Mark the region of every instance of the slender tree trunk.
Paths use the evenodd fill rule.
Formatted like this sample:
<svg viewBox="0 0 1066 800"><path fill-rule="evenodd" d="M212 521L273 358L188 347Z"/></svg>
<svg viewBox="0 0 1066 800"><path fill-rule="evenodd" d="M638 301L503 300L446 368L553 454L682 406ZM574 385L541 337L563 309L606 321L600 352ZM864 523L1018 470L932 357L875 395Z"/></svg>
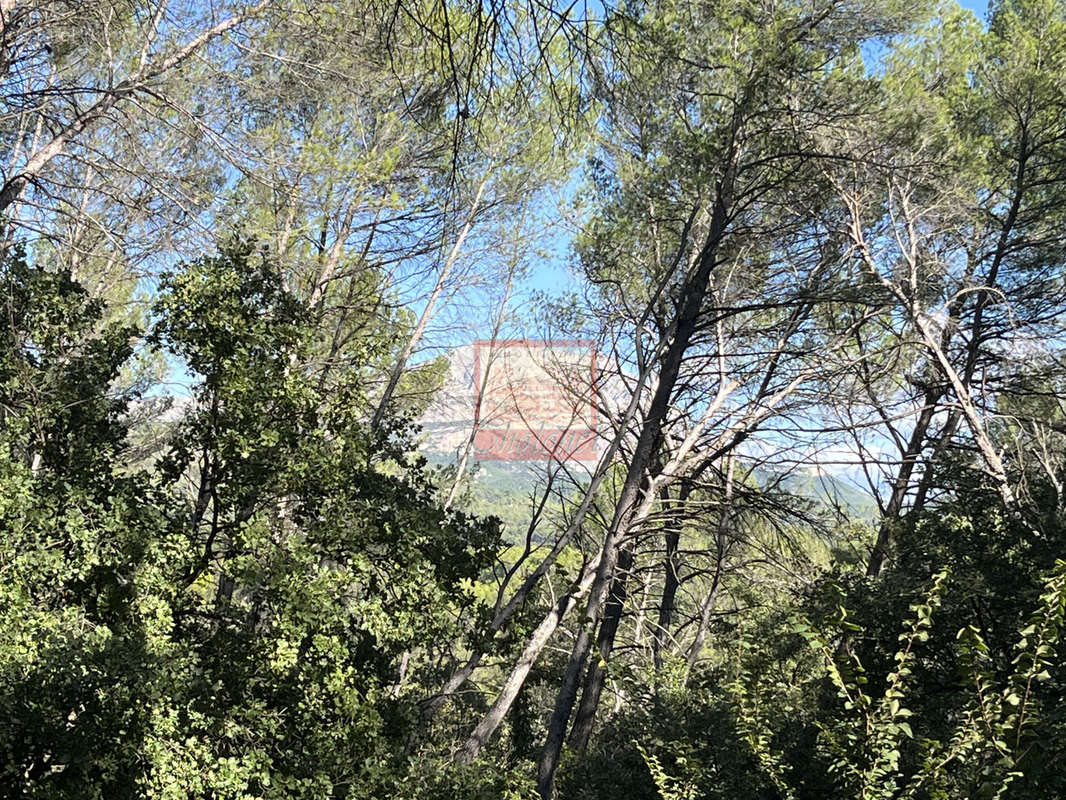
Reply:
<svg viewBox="0 0 1066 800"><path fill-rule="evenodd" d="M5 250L16 235L17 221L20 216L20 197L16 196L8 209L0 212L0 229L3 233L3 245ZM23 140L27 127L25 123L28 118L28 112L20 112L20 123L16 141L9 162L7 174L13 174L22 152ZM44 132L44 115L38 110L34 131L29 149L35 153ZM55 70L53 69L49 77L49 89L54 80Z"/></svg>
<svg viewBox="0 0 1066 800"><path fill-rule="evenodd" d="M653 574L650 570L645 573L642 589L641 597L634 623L634 632L633 639L634 647L639 651L642 647L644 639L644 632L648 603L648 599L653 579Z"/></svg>
<svg viewBox="0 0 1066 800"><path fill-rule="evenodd" d="M909 292L884 276L879 270L861 227L861 217L857 202L853 197L850 201L852 215L850 235L869 273L895 296L910 317L941 373L948 382L957 401L961 415L967 423L987 472L992 478L1005 506L1013 512L1019 512L1017 499L1010 484L1003 461L989 436L967 386L959 372L951 362L943 343L943 330L938 333L936 324L919 305L913 290ZM910 254L904 254L905 258L914 259ZM916 265L912 264L912 272Z"/></svg>
<svg viewBox="0 0 1066 800"><path fill-rule="evenodd" d="M496 346L506 313L507 304L512 290L514 278L514 264L508 272L503 296L494 319L490 342L489 356L486 361L478 390L475 396L474 417L469 435L464 443L463 450L456 466L456 473L444 504L445 508L450 507L461 485L467 467L473 454L476 438L481 425L482 400L487 389Z"/></svg>
<svg viewBox="0 0 1066 800"><path fill-rule="evenodd" d="M17 200L28 185L37 179L48 164L65 150L74 139L109 113L119 103L146 89L153 79L179 66L213 40L226 33L268 6L271 0L261 0L253 6L224 20L190 40L174 54L153 65L149 63L148 54L154 31L149 34L142 52L139 67L130 78L101 91L102 96L87 109L74 115L73 119L46 144L31 155L20 171L11 176L0 188L0 216Z"/></svg>
<svg viewBox="0 0 1066 800"><path fill-rule="evenodd" d="M489 627L489 634L493 636L501 631L517 610L522 607L530 594L548 572L584 523L586 516L603 481L607 475L623 439L640 406L642 390L650 374L650 367L646 367L637 379L637 384L610 443L598 462L591 481L568 526L539 564L526 578L504 606L498 608ZM471 656L466 663L452 674L439 693L426 702L426 713L431 716L469 679L484 655L484 651L478 651ZM554 614L554 610L549 612L542 624L546 624ZM474 749L474 757L481 744L470 744ZM467 758L464 754L465 747L460 751L461 758ZM521 670L521 662L513 669ZM503 698L502 693L496 702Z"/></svg>
<svg viewBox="0 0 1066 800"><path fill-rule="evenodd" d="M586 565L575 585L556 602L532 634L516 664L506 679L496 700L455 755L457 763L469 763L475 759L483 746L495 732L520 691L530 670L563 618L591 588L597 573L596 567L601 559L597 558Z"/></svg>
<svg viewBox="0 0 1066 800"><path fill-rule="evenodd" d="M589 664L578 707L569 738L571 745L577 753L585 753L592 730L605 682L608 663L612 653L620 625L627 596L628 582L635 556L634 545L631 543L621 551L614 580L611 587L602 622L597 636L596 649L598 656Z"/></svg>
<svg viewBox="0 0 1066 800"><path fill-rule="evenodd" d="M711 614L716 606L724 568L726 554L734 510L734 479L735 473L734 456L728 455L725 470L725 485L723 495L723 506L715 537L716 559L712 585L702 604L695 637L687 653L685 677L686 682L701 653L709 627Z"/></svg>
<svg viewBox="0 0 1066 800"><path fill-rule="evenodd" d="M535 508L527 529L525 547L522 554L507 571L498 590L494 610L494 628L490 625L490 635L494 635L506 622L506 618L501 617L500 613L504 606L504 598L510 582L532 551L534 533L551 493L554 480L554 472L549 477L538 504ZM427 724L451 695L466 682L480 663L484 654L483 650L475 650L465 663L453 672L440 692L423 703L423 721Z"/></svg>
<svg viewBox="0 0 1066 800"><path fill-rule="evenodd" d="M554 778L560 757L563 738L576 695L577 682L588 655L590 644L589 626L599 622L619 557L619 551L630 530L641 487L660 448L663 428L680 372L683 359L697 328L713 269L717 262L719 246L727 226L732 190L732 171L730 167L717 189L708 236L701 250L695 271L687 277L681 288L673 338L662 360L659 379L632 456L614 514L601 550L602 555L584 615L590 621L578 633L563 681L557 696L545 746L538 767L538 790L543 800L550 800L554 791Z"/></svg>
<svg viewBox="0 0 1066 800"><path fill-rule="evenodd" d="M345 213L333 242L328 252L323 254L321 269L314 282L308 304L311 309L316 309L323 300L341 259L348 236L350 235L356 209L352 204Z"/></svg>
<svg viewBox="0 0 1066 800"><path fill-rule="evenodd" d="M682 484L677 500L672 502L664 495L664 508L668 511L667 528L665 532L664 583L652 645L653 664L656 672L662 670L662 653L672 623L677 591L680 584L680 546L683 506L689 494L691 484L687 481Z"/></svg>
<svg viewBox="0 0 1066 800"><path fill-rule="evenodd" d="M1023 127L1019 141L1011 202L997 240L991 263L982 288L977 293L973 319L969 327L968 344L961 382L968 392L972 384L985 335L984 312L992 296L991 288L995 286L1000 269L1007 254L1011 236L1016 224L1026 186L1027 167L1030 156L1030 144L1027 132ZM931 463L939 463L962 418L961 410L956 409L951 412L940 433ZM915 502L916 507L922 508L932 482L932 470L927 469L918 487ZM946 351L947 346L942 337L942 349ZM950 315L958 317L958 311Z"/></svg>
<svg viewBox="0 0 1066 800"><path fill-rule="evenodd" d="M901 518L901 514L911 482L913 472L922 452L926 448L929 429L938 406L940 392L928 391L925 396L922 410L917 418L897 473L893 483L892 490L878 529L878 535L867 565L866 574L870 577L877 577L883 572L891 552L895 545Z"/></svg>
<svg viewBox="0 0 1066 800"><path fill-rule="evenodd" d="M942 459L956 431L961 418L957 411L952 411L938 435L936 444L916 490L913 508L919 512L925 507L928 494L935 476L933 465L942 463Z"/></svg>
<svg viewBox="0 0 1066 800"><path fill-rule="evenodd" d="M416 325L397 359L372 418L371 427L376 430L380 427L399 381L402 377L408 361L419 343L433 313L436 303L443 291L449 276L457 260L480 207L481 199L488 182L487 175L480 183L459 233L442 266L436 282Z"/></svg>
<svg viewBox="0 0 1066 800"><path fill-rule="evenodd" d="M538 764L538 790L542 798L549 800L554 790L554 777L558 764L568 722L576 697L581 674L590 645L590 633L587 626L582 626L579 631L564 673L561 687L557 695L553 713L548 723L547 735Z"/></svg>
<svg viewBox="0 0 1066 800"><path fill-rule="evenodd" d="M10 20L16 4L16 0L0 0L0 35L3 35L7 29L8 24Z"/></svg>
<svg viewBox="0 0 1066 800"><path fill-rule="evenodd" d="M960 293L949 306L948 321L938 335L920 318L921 314L905 296L900 296L897 287L888 285L908 309L925 340L929 354L950 384L959 401L960 407L952 410L939 435L931 463L937 463L962 419L966 419L985 462L996 479L1001 496L1008 505L1013 505L1014 497L998 455L991 446L973 407L969 394L985 333L984 314L1007 252L1026 188L1026 180L1030 151L1028 132L1022 128L1016 154L1017 161L1010 201L983 286L978 292L967 342L966 358L960 375L949 362L947 356L954 328L952 322L960 317L970 293ZM899 531L903 507L915 467L923 450L929 445L929 429L945 390L926 391L924 405L916 421L894 481L889 501L885 509L866 573L874 578L883 572ZM932 474L928 466L918 484L914 504L915 509L923 508L931 482ZM853 226L852 239L860 248L869 269L887 284L877 271L860 231Z"/></svg>

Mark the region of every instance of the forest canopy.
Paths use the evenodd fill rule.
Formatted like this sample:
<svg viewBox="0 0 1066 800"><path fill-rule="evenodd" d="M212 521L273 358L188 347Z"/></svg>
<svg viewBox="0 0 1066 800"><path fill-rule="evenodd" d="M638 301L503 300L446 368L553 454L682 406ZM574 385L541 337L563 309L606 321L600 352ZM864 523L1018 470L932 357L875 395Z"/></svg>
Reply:
<svg viewBox="0 0 1066 800"><path fill-rule="evenodd" d="M615 3L256 0L0 0L0 796L15 798L365 798L1032 800L1066 797L1066 661L1060 653L1066 601L1066 7L1064 0L996 0L982 20L950 0L643 0ZM496 412L483 400L519 343L570 349L570 369L537 367L559 414L537 428L582 450L498 462L481 444ZM457 406L454 436L430 459L431 418Z"/></svg>

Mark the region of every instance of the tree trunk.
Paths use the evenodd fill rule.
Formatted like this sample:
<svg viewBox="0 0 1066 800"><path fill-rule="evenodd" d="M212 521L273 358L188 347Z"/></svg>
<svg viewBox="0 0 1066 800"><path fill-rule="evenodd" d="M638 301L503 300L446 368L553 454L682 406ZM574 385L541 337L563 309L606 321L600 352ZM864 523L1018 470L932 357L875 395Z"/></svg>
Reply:
<svg viewBox="0 0 1066 800"><path fill-rule="evenodd" d="M530 670L562 619L590 589L597 573L596 568L599 562L598 558L585 566L577 583L557 601L532 634L518 661L506 680L496 700L468 738L456 753L454 758L457 763L469 763L475 759L482 748L498 727L520 691Z"/></svg>
<svg viewBox="0 0 1066 800"><path fill-rule="evenodd" d="M171 56L154 65L149 64L147 50L151 45L151 38L146 40L139 67L130 78L112 87L100 90L102 96L85 111L75 114L72 120L45 145L32 154L24 166L0 187L0 216L16 201L28 185L37 179L48 164L65 150L70 142L92 125L104 117L119 103L146 89L153 79L179 66L214 39L226 33L269 5L271 0L261 0L245 11L235 14L193 38Z"/></svg>
<svg viewBox="0 0 1066 800"><path fill-rule="evenodd" d="M538 790L543 800L550 800L554 790L554 777L560 757L563 737L576 694L577 681L588 655L590 640L588 625L593 625L600 620L608 589L613 580L621 546L629 534L641 487L660 448L663 428L680 372L683 359L697 328L712 272L717 262L718 250L728 222L732 190L732 171L730 167L717 189L708 236L701 250L695 272L688 276L681 287L673 338L663 358L658 383L633 452L625 480L601 551L602 555L586 608L587 625L582 628L573 647L566 674L559 691L547 738L538 768Z"/></svg>
<svg viewBox="0 0 1066 800"><path fill-rule="evenodd" d="M665 532L664 585L652 642L653 665L656 673L662 670L662 654L673 618L677 591L679 587L680 554L679 550L682 524L681 513L691 489L691 484L685 480L682 485L677 500L672 503L664 495L664 509L669 512L668 527Z"/></svg>
<svg viewBox="0 0 1066 800"><path fill-rule="evenodd" d="M505 605L497 610L489 627L489 634L495 636L525 602L529 595L551 568L582 525L595 496L607 474L624 436L638 409L642 388L649 377L649 368L645 369L638 378L637 385L611 442L599 460L591 481L567 528L538 566L522 583ZM465 664L454 672L440 692L429 700L426 705L427 712L431 717L454 692L458 690L473 673L483 656L485 651L474 652ZM541 623L545 625L556 612L552 609ZM520 664L514 670L519 670Z"/></svg>
<svg viewBox="0 0 1066 800"><path fill-rule="evenodd" d="M606 679L607 665L612 653L627 597L627 586L634 559L634 547L632 543L621 551L618 563L615 580L612 584L597 638L596 649L598 656L589 665L578 708L569 738L572 747L579 753L585 753Z"/></svg>
<svg viewBox="0 0 1066 800"><path fill-rule="evenodd" d="M710 589L702 604L696 634L687 654L685 678L686 682L699 657L708 631L711 614L716 606L723 572L730 527L734 510L733 506L734 490L734 458L731 454L727 459L725 471L725 485L723 495L723 506L715 536L716 558L714 575Z"/></svg>
<svg viewBox="0 0 1066 800"><path fill-rule="evenodd" d="M444 503L444 508L449 508L454 501L473 453L477 435L481 425L482 400L487 389L493 358L506 313L507 304L512 290L514 278L514 264L509 270L502 299L496 313L491 334L489 353L475 398L474 417L469 435L464 443L463 450L456 466L456 473Z"/></svg>
<svg viewBox="0 0 1066 800"><path fill-rule="evenodd" d="M895 545L903 506L910 486L914 469L927 443L928 430L935 414L941 393L930 390L925 395L923 408L917 419L892 486L892 491L881 520L876 541L867 564L866 575L870 577L878 577L887 565L889 555Z"/></svg>
<svg viewBox="0 0 1066 800"><path fill-rule="evenodd" d="M4 34L7 29L8 24L11 18L17 0L0 0L0 37Z"/></svg>
<svg viewBox="0 0 1066 800"><path fill-rule="evenodd" d="M376 430L380 427L393 395L409 360L420 340L431 317L436 303L443 291L447 280L456 262L472 226L489 179L485 176L479 184L461 229L442 266L436 282L416 325L397 359L372 418L371 427Z"/></svg>
<svg viewBox="0 0 1066 800"><path fill-rule="evenodd" d="M973 319L970 323L966 359L960 375L949 362L947 356L954 328L950 321L959 319L970 293L960 293L949 306L948 321L937 336L921 318L920 310L908 306L908 299L882 277L876 268L857 227L853 227L852 238L862 249L867 265L908 308L926 343L929 354L952 387L961 407L952 410L938 438L932 463L937 463L962 419L966 419L984 460L995 478L1003 501L1012 507L1014 498L998 455L990 445L973 408L969 393L985 333L984 311L991 298L990 288L995 286L1016 224L1025 190L1030 148L1028 132L1022 127L1016 154L1017 161L1009 206L997 239L983 287L977 293ZM866 575L874 578L883 572L898 532L904 502L910 487L914 469L922 452L929 443L929 429L945 390L931 389L926 392L924 404L906 447L867 567ZM914 508L923 507L930 486L931 474L927 468L918 484Z"/></svg>

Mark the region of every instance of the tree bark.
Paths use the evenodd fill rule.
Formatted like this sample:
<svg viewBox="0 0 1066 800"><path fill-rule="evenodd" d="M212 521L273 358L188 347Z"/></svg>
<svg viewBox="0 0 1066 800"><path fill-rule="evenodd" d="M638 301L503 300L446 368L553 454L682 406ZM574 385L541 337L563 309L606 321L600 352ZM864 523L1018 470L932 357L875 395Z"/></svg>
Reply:
<svg viewBox="0 0 1066 800"><path fill-rule="evenodd" d="M673 618L676 601L676 596L680 583L680 545L682 521L681 516L682 510L690 492L691 484L687 481L682 483L678 498L671 503L664 495L664 505L670 512L664 537L665 553L663 562L664 574L664 585L652 642L653 667L657 673L662 670L662 654Z"/></svg>
<svg viewBox="0 0 1066 800"><path fill-rule="evenodd" d="M704 300L729 219L734 166L730 165L716 191L709 232L700 252L695 271L687 277L681 287L673 338L663 358L658 382L632 456L618 501L601 550L602 555L586 608L585 616L588 621L579 632L570 656L566 675L559 690L545 745L538 767L538 790L543 800L550 800L554 791L554 777L561 753L563 735L573 707L579 677L588 655L590 644L589 626L600 620L608 589L613 580L621 547L630 530L641 487L660 448L663 428L680 372L682 362L698 326Z"/></svg>
<svg viewBox="0 0 1066 800"><path fill-rule="evenodd" d="M558 600L534 631L516 664L506 680L495 702L454 756L454 760L459 763L469 763L475 759L482 748L498 727L520 691L534 663L563 618L591 588L597 573L596 568L601 559L597 558L585 566L578 580L571 589Z"/></svg>
<svg viewBox="0 0 1066 800"><path fill-rule="evenodd" d="M608 664L620 625L627 596L628 582L635 556L634 545L631 543L622 550L618 561L615 578L611 587L596 642L596 658L589 664L578 707L569 738L570 744L577 753L584 753L590 738L606 678Z"/></svg>
<svg viewBox="0 0 1066 800"><path fill-rule="evenodd" d="M867 564L866 575L870 577L878 577L886 567L889 556L895 544L902 511L913 473L920 456L926 445L929 428L937 409L940 393L931 391L926 394L923 407L916 421L894 481L888 504L886 505L878 531L878 535Z"/></svg>

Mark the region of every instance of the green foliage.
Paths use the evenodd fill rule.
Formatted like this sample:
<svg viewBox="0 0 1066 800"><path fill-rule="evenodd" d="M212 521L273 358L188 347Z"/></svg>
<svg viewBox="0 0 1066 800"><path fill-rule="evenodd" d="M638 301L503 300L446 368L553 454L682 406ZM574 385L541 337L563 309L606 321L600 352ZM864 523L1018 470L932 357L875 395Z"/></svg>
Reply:
<svg viewBox="0 0 1066 800"><path fill-rule="evenodd" d="M571 752L561 776L559 796L568 800L594 800L622 796L636 800L667 800L672 797L723 800L737 797L770 800L776 796L773 784L759 768L757 759L747 745L729 698L721 692L722 673L714 673L680 691L655 694L646 685L644 694L632 696L624 711L608 719L586 753L579 758Z"/></svg>
<svg viewBox="0 0 1066 800"><path fill-rule="evenodd" d="M646 764L662 800L697 800L697 788L692 780L682 780L671 777L664 768L658 756L647 752L642 746L636 745ZM677 759L683 764L685 759Z"/></svg>
<svg viewBox="0 0 1066 800"><path fill-rule="evenodd" d="M1002 679L993 663L993 654L977 627L970 625L958 632L963 654L969 661L968 675L974 686L975 696L966 719L952 743L956 751L963 752L981 765L981 780L976 796L1000 798L1009 795L1010 786L1018 779L1025 781L1029 767L1047 745L1047 696L1038 691L1039 684L1053 680L1051 672L1061 664L1057 649L1066 617L1066 562L1059 560L1045 584L1040 597L1040 606L1019 633L1010 664L1014 668Z"/></svg>
<svg viewBox="0 0 1066 800"><path fill-rule="evenodd" d="M130 470L122 464L124 402L108 396L110 382L129 355L129 332L93 328L102 310L66 277L27 267L21 256L9 260L2 275L9 305L3 343L4 450L0 470L0 560L6 579L1 607L0 784L27 797L400 797L412 775L405 748L417 721L418 683L430 663L424 654L453 640L472 585L496 549L499 527L440 509L420 466L407 458L395 425L388 436L371 435L358 416L359 374L341 391L322 394L301 366L315 320L281 285L276 264L248 243L235 240L217 255L185 265L165 281L150 339L199 376L193 402L155 472Z"/></svg>
<svg viewBox="0 0 1066 800"><path fill-rule="evenodd" d="M930 587L922 600L910 606L910 615L899 635L899 648L893 656L894 666L879 685L884 687L876 698L865 688L869 682L861 661L850 649L849 637L861 631L860 627L849 620L846 610L841 606L837 626L842 638L835 646L821 633L813 629L806 619L798 618L793 627L823 659L825 674L835 688L847 715L827 723L820 723L820 744L827 750L830 761L828 770L838 788L839 796L862 798L893 798L899 796L901 752L905 739L914 739L914 734L908 719L914 713L904 706L912 680L916 646L928 640L934 611L939 607L947 572L942 571L933 576Z"/></svg>
<svg viewBox="0 0 1066 800"><path fill-rule="evenodd" d="M791 629L819 659L815 667L793 658L793 674L803 668L803 681L814 692L799 692L800 701L815 705L815 716L806 723L817 732L813 739L791 732L781 713L806 716L795 704L796 693L757 670L763 648L742 643L729 697L735 716L731 735L744 745L755 761L750 765L781 798L833 796L850 798L1055 797L1057 784L1046 775L1040 758L1063 744L1056 695L1040 691L1043 685L1055 682L1062 666L1056 649L1066 617L1066 562L1059 561L1042 586L1038 606L1018 635L1007 671L1000 668L977 626L966 626L957 635L962 681L955 687L963 700L941 733L927 713L927 692L939 690L920 668L921 650L929 643L935 614L948 590L948 572L934 574L922 599L911 604L887 675L870 675L854 647L865 632L840 605L829 635L801 614L792 616ZM696 791L698 780L687 767L693 758L720 759L728 749L718 740L692 755L678 757L672 769L664 768L660 757L642 751L661 798L714 796ZM828 704L830 688L838 705Z"/></svg>
<svg viewBox="0 0 1066 800"><path fill-rule="evenodd" d="M553 4L268 2L215 37L215 3L50 2L1 4L5 210L0 286L0 796L36 798L526 798L572 636L586 625L607 682L590 741L574 736L557 781L563 799L1051 800L1066 796L1066 666L1060 654L1066 611L1063 314L1066 214L1066 7L1061 0L996 0L985 28L952 2L809 0L592 4L600 22ZM509 336L524 267L562 243L549 207L548 188L571 193L575 155L588 135L595 143L572 247L586 284L543 306L546 328L596 339L605 364L625 374L601 383L603 416L632 430L660 418L638 494L651 513L619 534L627 566L602 577L614 626L572 609L545 643L498 734L471 765L455 765L450 751L488 707L546 613L576 587L618 508L634 440L625 439L572 539L505 625L489 626L494 607L530 574L581 503L582 479L558 483L528 543L529 500L519 471L485 465L448 509L414 445L416 419L449 367L422 355L476 325L478 299L499 302L495 334ZM836 531L813 501L835 483L755 455L778 446L822 466L843 426L860 454L906 450L894 500L880 507L841 490ZM163 363L193 382L178 419L152 416L165 388L137 396L146 369ZM636 372L669 391L620 422ZM890 535L879 577L861 575L868 527ZM478 668L441 708L427 701L471 655ZM395 365L399 368L382 425L366 424ZM127 83L187 44L186 57L137 86ZM223 242L214 255L185 260L205 240ZM13 241L33 229L32 261ZM144 264L179 265L162 275L137 271ZM225 232L250 230L270 247Z"/></svg>

